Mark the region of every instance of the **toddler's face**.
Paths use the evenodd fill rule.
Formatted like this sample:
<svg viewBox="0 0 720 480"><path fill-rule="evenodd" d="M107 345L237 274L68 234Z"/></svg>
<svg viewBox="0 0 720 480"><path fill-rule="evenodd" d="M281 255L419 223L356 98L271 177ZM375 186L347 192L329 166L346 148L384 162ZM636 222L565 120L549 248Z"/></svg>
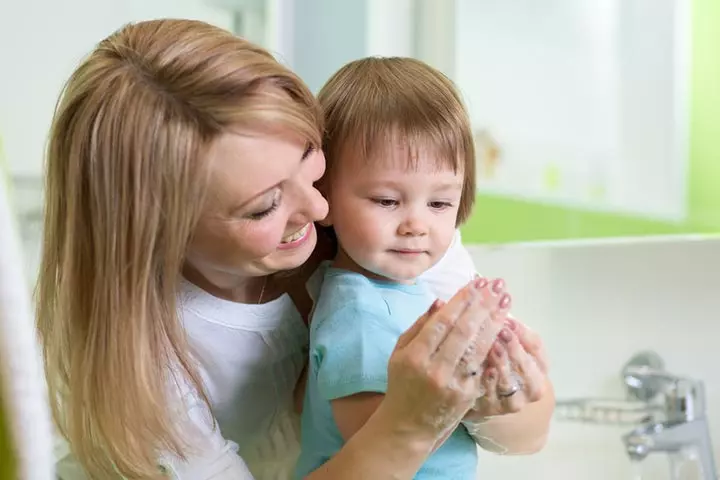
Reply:
<svg viewBox="0 0 720 480"><path fill-rule="evenodd" d="M454 172L451 167L420 151L415 168L409 166L405 149L390 149L380 158L372 158L367 161L351 158L339 159L331 180L329 195L330 217L341 247L338 262L340 266L396 281L410 283L442 258L451 243L455 230L464 177L462 171Z"/></svg>

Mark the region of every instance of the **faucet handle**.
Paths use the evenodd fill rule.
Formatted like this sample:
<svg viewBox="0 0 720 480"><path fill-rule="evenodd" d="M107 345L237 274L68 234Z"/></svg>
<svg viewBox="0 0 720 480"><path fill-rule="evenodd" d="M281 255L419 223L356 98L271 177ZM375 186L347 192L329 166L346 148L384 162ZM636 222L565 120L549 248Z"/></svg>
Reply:
<svg viewBox="0 0 720 480"><path fill-rule="evenodd" d="M626 385L642 388L641 387L650 383L664 387L686 379L670 373L664 370L658 369L648 366L639 366L629 365L623 371Z"/></svg>
<svg viewBox="0 0 720 480"><path fill-rule="evenodd" d="M663 360L658 354L652 351L643 351L635 354L624 366L622 370L622 377L630 396L636 399L650 403L662 396L663 408L668 421L688 421L705 416L706 403L704 385L702 381L672 374L667 371Z"/></svg>
<svg viewBox="0 0 720 480"><path fill-rule="evenodd" d="M656 353L652 351L643 351L635 354L622 368L621 375L623 382L626 386L629 397L633 399L645 402L650 402L661 394L668 379L658 373L665 372L663 359Z"/></svg>
<svg viewBox="0 0 720 480"><path fill-rule="evenodd" d="M665 408L668 421L689 421L705 416L705 396L704 385L702 381L675 375L665 371L645 366L627 366L624 371L626 384L631 387L639 389L652 389L657 394L662 394L664 398Z"/></svg>

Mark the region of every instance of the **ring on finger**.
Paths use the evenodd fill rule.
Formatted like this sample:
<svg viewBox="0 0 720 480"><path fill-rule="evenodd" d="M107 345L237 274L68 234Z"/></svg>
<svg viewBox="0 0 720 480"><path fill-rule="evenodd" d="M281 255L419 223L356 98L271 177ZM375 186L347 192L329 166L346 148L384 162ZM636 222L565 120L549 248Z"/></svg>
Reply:
<svg viewBox="0 0 720 480"><path fill-rule="evenodd" d="M523 375L516 366L513 366L512 370L511 371L511 379L513 380L513 384L518 388L520 389L524 388L525 384L524 383L524 379Z"/></svg>
<svg viewBox="0 0 720 480"><path fill-rule="evenodd" d="M517 382L513 384L511 388L505 391L502 391L498 390L496 395L500 398L507 398L511 397L517 393L520 389L520 387L518 383Z"/></svg>

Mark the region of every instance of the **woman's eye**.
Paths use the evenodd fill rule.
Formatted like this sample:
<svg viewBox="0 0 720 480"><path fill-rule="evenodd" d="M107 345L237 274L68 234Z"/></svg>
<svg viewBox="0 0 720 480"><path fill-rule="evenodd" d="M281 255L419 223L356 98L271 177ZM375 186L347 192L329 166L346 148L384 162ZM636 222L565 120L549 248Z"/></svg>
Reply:
<svg viewBox="0 0 720 480"><path fill-rule="evenodd" d="M276 210L278 206L278 203L274 202L273 203L269 208L268 208L262 211L249 214L248 217L252 220L259 220L268 216Z"/></svg>
<svg viewBox="0 0 720 480"><path fill-rule="evenodd" d="M308 157L315 151L315 147L311 144L308 144L302 156L302 160L304 160Z"/></svg>
<svg viewBox="0 0 720 480"><path fill-rule="evenodd" d="M267 208L263 210L246 215L251 220L260 220L268 216L274 212L279 206L281 202L281 196L278 192L273 199L272 204Z"/></svg>

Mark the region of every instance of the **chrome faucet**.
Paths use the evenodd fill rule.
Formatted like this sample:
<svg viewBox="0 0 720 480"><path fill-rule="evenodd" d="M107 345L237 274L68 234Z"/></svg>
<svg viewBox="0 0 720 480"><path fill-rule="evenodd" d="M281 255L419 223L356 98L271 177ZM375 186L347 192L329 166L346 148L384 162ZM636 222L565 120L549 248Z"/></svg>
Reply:
<svg viewBox="0 0 720 480"><path fill-rule="evenodd" d="M663 407L652 422L635 429L622 437L628 454L632 460L641 461L648 455L656 452L675 453L688 448L696 449L703 473L702 480L717 480L717 473L706 414L704 383L700 381L672 375L663 370L644 365L628 364L623 371L624 379L630 391L638 398L643 398L647 401L661 398Z"/></svg>

